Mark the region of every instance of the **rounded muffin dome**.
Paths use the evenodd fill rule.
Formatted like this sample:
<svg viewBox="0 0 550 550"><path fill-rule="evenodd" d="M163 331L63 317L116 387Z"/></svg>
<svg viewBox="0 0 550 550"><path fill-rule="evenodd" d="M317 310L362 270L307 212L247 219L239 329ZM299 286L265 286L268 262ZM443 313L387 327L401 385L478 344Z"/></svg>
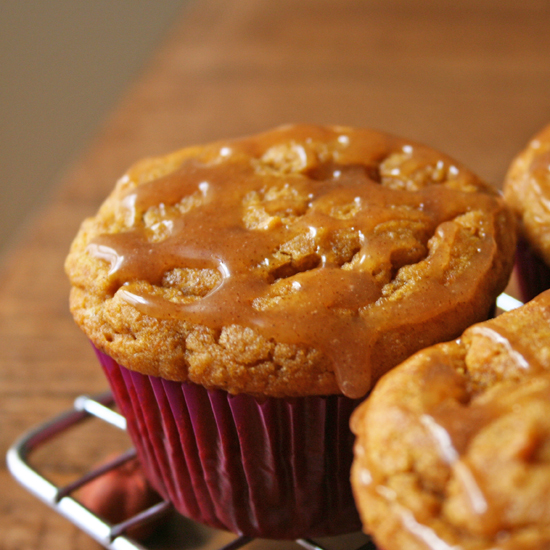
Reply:
<svg viewBox="0 0 550 550"><path fill-rule="evenodd" d="M237 393L276 396L343 394L352 397L364 396L381 375L422 347L456 337L468 326L487 318L496 297L504 288L512 267L515 238L513 217L497 192L456 161L428 147L371 130L299 125L283 127L255 136L184 149L166 156L142 161L127 171L95 217L85 220L65 264L72 284L71 307L74 317L96 347L129 369L172 380L192 382Z"/></svg>
<svg viewBox="0 0 550 550"><path fill-rule="evenodd" d="M550 300L550 291L546 291L525 306L468 328L460 339L421 350L380 380L371 394L353 413L351 427L357 435L352 473L352 485L365 530L386 550L445 548L468 550L531 550L548 548L550 544Z"/></svg>
<svg viewBox="0 0 550 550"><path fill-rule="evenodd" d="M548 125L530 140L525 149L518 154L511 164L505 179L504 190L505 198L519 219L520 231L529 244L544 261L550 266L550 211L549 207L550 195L550 125Z"/></svg>

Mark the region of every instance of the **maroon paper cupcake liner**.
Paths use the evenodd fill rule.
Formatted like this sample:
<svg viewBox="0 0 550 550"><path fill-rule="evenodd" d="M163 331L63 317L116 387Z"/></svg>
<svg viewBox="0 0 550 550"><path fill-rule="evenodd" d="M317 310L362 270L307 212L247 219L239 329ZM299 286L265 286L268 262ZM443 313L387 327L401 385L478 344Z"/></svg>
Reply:
<svg viewBox="0 0 550 550"><path fill-rule="evenodd" d="M208 390L195 384L175 382L130 371L99 351L98 356L110 383L117 405L127 421L128 430L146 474L154 488L184 516L213 527L254 537L284 539L318 536L330 536L353 532L361 528L349 481L352 458L353 436L349 428L349 417L359 402L342 396L316 396L297 398L257 398L247 395L233 395L221 390Z"/></svg>
<svg viewBox="0 0 550 550"><path fill-rule="evenodd" d="M544 291L550 288L550 269L546 264L530 246L525 240L520 238L517 246L515 268L521 301L526 302L534 298Z"/></svg>

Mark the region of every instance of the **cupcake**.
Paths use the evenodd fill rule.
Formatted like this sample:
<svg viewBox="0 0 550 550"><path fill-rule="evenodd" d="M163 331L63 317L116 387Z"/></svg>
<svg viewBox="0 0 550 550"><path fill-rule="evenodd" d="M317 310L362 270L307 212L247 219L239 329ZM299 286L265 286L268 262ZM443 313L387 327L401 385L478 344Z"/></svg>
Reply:
<svg viewBox="0 0 550 550"><path fill-rule="evenodd" d="M546 291L527 305L467 329L460 339L421 350L381 379L369 397L352 415L352 427L357 436L352 473L352 484L365 528L385 550L465 549L540 550L550 547L550 355L550 291Z"/></svg>
<svg viewBox="0 0 550 550"><path fill-rule="evenodd" d="M512 269L515 240L513 217L497 192L455 161L432 149L371 130L298 125L282 127L256 136L194 147L138 163L122 177L95 217L84 221L65 264L71 283L71 312L97 351L146 473L154 487L184 515L215 527L263 538L291 538L340 534L360 528L349 481L353 438L348 426L350 414L380 376L420 348L458 336L469 325L487 318Z"/></svg>
<svg viewBox="0 0 550 550"><path fill-rule="evenodd" d="M519 221L520 236L517 254L517 271L523 300L528 301L550 286L550 201L550 124L534 137L512 163L505 178L504 191L505 199L516 214Z"/></svg>

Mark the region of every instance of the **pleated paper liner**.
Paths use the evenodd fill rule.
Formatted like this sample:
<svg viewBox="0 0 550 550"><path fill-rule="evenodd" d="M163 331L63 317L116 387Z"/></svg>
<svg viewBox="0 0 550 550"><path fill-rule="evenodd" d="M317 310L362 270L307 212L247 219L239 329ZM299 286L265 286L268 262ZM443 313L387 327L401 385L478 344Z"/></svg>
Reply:
<svg viewBox="0 0 550 550"><path fill-rule="evenodd" d="M530 246L524 239L520 239L517 246L515 268L515 275L517 282L519 297L523 302L529 301L544 291L550 288L550 269L542 259Z"/></svg>
<svg viewBox="0 0 550 550"><path fill-rule="evenodd" d="M127 421L129 434L136 448L146 474L153 487L184 516L213 527L259 538L288 539L318 536L334 536L359 530L361 526L354 502L349 479L352 459L353 436L349 428L349 417L359 402L339 395L292 398L258 398L247 395L233 395L221 390L208 390L196 384L175 382L130 371L99 351L98 356L110 383L117 405Z"/></svg>

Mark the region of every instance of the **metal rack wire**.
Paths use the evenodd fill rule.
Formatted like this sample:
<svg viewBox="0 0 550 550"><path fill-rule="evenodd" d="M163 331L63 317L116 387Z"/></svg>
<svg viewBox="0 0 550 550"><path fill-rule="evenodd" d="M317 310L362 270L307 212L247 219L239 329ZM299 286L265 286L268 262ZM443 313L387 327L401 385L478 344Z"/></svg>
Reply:
<svg viewBox="0 0 550 550"><path fill-rule="evenodd" d="M91 512L73 496L74 492L98 477L134 458L136 454L134 448L121 454L115 459L100 467L94 469L67 485L59 487L31 466L28 459L31 453L49 441L89 418L94 418L122 430L126 431L126 420L112 408L114 401L111 393L107 392L96 397L81 396L76 399L72 409L26 433L15 442L7 453L7 466L14 478L30 492L67 519L109 550L150 550L145 546L128 536L127 532L133 528L154 520L171 511L172 507L168 501L163 501L118 524L112 524ZM495 315L511 310L523 305L519 300L502 293L497 299ZM234 540L220 547L219 550L236 550L250 544L254 539L244 536L237 536ZM307 550L329 550L313 541L308 539L296 539L296 543ZM357 545L354 550L376 550L371 541Z"/></svg>
<svg viewBox="0 0 550 550"><path fill-rule="evenodd" d="M126 430L126 420L111 408L114 402L110 392L95 397L81 396L75 400L73 408L48 421L23 435L12 445L7 454L7 466L14 478L27 490L109 550L150 550L146 546L130 537L127 532L133 528L155 520L172 510L171 504L165 500L118 524L112 524L88 510L72 493L98 477L136 457L135 449L131 449L109 462L92 470L66 485L60 487L48 479L29 463L29 456L39 448L87 419L94 418L122 430ZM244 536L237 536L234 540L220 547L219 550L236 550L250 544L254 539ZM307 550L329 550L311 539L296 539L296 544ZM375 550L371 542L359 544L356 550Z"/></svg>

